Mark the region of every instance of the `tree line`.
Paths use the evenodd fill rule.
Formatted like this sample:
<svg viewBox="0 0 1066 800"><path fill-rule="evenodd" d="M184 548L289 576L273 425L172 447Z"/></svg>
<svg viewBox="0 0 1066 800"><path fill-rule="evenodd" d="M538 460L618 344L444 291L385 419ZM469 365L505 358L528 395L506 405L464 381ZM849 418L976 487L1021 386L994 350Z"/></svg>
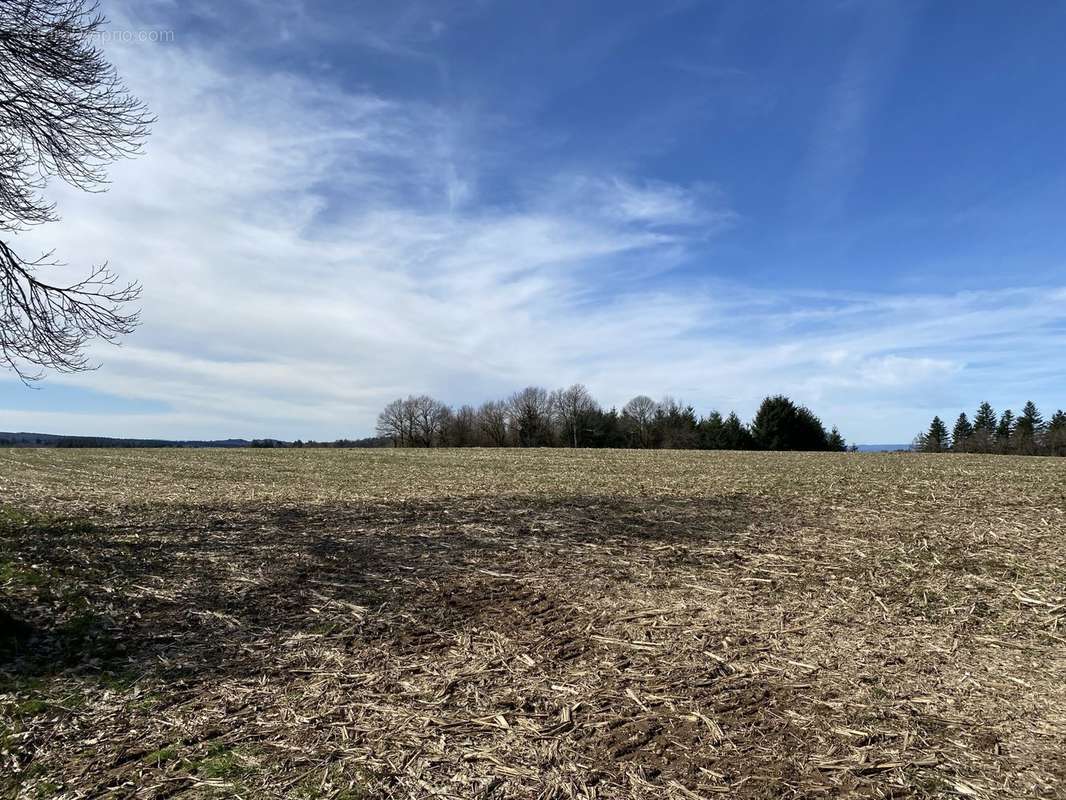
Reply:
<svg viewBox="0 0 1066 800"><path fill-rule="evenodd" d="M604 409L581 383L553 391L531 385L503 399L486 401L478 407L463 405L456 409L426 394L392 400L378 416L377 434L394 447L574 447L604 448L845 451L846 442L835 426L828 432L814 412L782 395L766 397L750 424L744 424L734 411L724 416L716 410L701 418L692 407L669 397L656 401L646 395L637 395L619 409Z"/></svg>
<svg viewBox="0 0 1066 800"><path fill-rule="evenodd" d="M951 432L939 416L935 416L928 429L915 439L915 449L924 452L955 452L1058 456L1066 456L1066 412L1058 410L1046 421L1035 404L1030 400L1016 417L1010 408L998 415L988 402L981 403L972 422L965 412L960 413Z"/></svg>

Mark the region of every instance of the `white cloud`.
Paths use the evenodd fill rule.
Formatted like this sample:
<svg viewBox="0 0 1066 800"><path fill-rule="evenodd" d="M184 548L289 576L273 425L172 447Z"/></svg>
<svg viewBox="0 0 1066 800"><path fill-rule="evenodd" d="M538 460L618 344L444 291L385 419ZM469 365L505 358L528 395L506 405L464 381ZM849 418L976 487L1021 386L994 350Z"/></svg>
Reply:
<svg viewBox="0 0 1066 800"><path fill-rule="evenodd" d="M689 246L737 220L714 187L676 185L615 175L554 175L510 205L477 203L477 158L445 108L352 92L281 72L256 70L180 45L135 45L115 52L121 71L160 117L146 157L116 166L110 193L89 196L55 186L64 222L23 236L18 246L52 248L80 267L109 259L122 274L143 282L143 326L122 349L101 348L99 372L49 378L45 385L71 385L163 404L173 410L159 414L0 411L0 428L180 438L227 436L339 437L368 434L381 405L400 393L427 391L453 402L484 400L531 382L563 384L582 379L606 403L621 404L635 392L670 393L699 405L750 412L767 391L788 391L859 440L907 437L924 419L927 396L945 397L948 376L967 404L1011 348L1062 346L1061 301L1031 290L935 296L812 296L707 283L667 273ZM669 278L647 288L654 272Z"/></svg>
<svg viewBox="0 0 1066 800"><path fill-rule="evenodd" d="M721 233L737 222L737 214L727 206L718 187L703 185L685 187L660 181L635 181L616 176L565 175L556 177L539 199L562 214L577 212L609 222L647 226L651 229L675 228L688 229L700 228L703 234Z"/></svg>

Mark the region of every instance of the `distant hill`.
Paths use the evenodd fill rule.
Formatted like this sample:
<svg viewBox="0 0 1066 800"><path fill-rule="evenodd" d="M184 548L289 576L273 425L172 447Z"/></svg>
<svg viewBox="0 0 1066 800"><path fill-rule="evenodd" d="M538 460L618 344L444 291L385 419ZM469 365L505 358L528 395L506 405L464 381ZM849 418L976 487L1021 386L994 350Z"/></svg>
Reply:
<svg viewBox="0 0 1066 800"><path fill-rule="evenodd" d="M392 447L392 441L386 437L372 437L352 440L340 439L331 442L297 441L291 442L270 438L249 440L238 438L218 440L170 440L78 436L25 432L0 432L0 447L51 448L290 448L313 447L338 448L369 448Z"/></svg>
<svg viewBox="0 0 1066 800"><path fill-rule="evenodd" d="M343 439L332 442L287 442L275 439L249 440L238 438L218 440L170 440L78 436L25 432L0 432L0 447L83 448L234 448L257 447L326 447L345 448L386 447L391 446L391 441L383 436L354 440ZM877 452L908 451L913 448L910 444L861 444L856 446L859 452Z"/></svg>
<svg viewBox="0 0 1066 800"><path fill-rule="evenodd" d="M199 440L166 440L76 436L72 436L26 432L0 432L0 446L59 448L68 447L124 448L143 447L228 448L251 446L252 442L244 439L232 439L203 441Z"/></svg>

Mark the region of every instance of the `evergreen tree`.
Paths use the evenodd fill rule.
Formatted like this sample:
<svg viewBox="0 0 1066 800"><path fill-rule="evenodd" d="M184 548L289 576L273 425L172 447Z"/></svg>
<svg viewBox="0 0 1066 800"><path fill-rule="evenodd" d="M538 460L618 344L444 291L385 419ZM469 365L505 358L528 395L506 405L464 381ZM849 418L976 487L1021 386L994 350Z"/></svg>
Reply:
<svg viewBox="0 0 1066 800"><path fill-rule="evenodd" d="M1011 440L1014 429L1014 416L1012 410L1008 409L1002 413L996 429L996 448L998 452L1008 452L1011 446Z"/></svg>
<svg viewBox="0 0 1066 800"><path fill-rule="evenodd" d="M755 449L755 442L749 430L741 421L735 412L731 412L723 424L722 445L724 449L737 450Z"/></svg>
<svg viewBox="0 0 1066 800"><path fill-rule="evenodd" d="M938 416L934 416L928 431L918 437L917 443L919 451L929 453L940 453L950 448L950 442L948 432L946 426Z"/></svg>
<svg viewBox="0 0 1066 800"><path fill-rule="evenodd" d="M1009 439L1014 430L1014 416L1011 409L1006 409L1002 414L997 425L996 432L997 437Z"/></svg>
<svg viewBox="0 0 1066 800"><path fill-rule="evenodd" d="M782 394L765 398L752 421L751 433L759 448L767 450L789 450L822 451L828 449L828 436L820 420L807 407L798 407Z"/></svg>
<svg viewBox="0 0 1066 800"><path fill-rule="evenodd" d="M800 424L799 433L799 449L818 451L830 450L829 435L821 421L807 406L800 406L797 411L798 419Z"/></svg>
<svg viewBox="0 0 1066 800"><path fill-rule="evenodd" d="M997 425L997 416L992 406L987 401L981 403L974 418L973 429L973 434L970 441L970 449L975 452L987 453L992 451L995 440L995 433Z"/></svg>
<svg viewBox="0 0 1066 800"><path fill-rule="evenodd" d="M828 450L836 452L847 452L847 446L844 439L835 425L831 431L828 438Z"/></svg>
<svg viewBox="0 0 1066 800"><path fill-rule="evenodd" d="M699 421L699 447L703 449L724 449L724 421L719 411L713 411L705 418Z"/></svg>
<svg viewBox="0 0 1066 800"><path fill-rule="evenodd" d="M698 437L698 423L694 409L690 406L683 407L680 403L671 397L666 397L657 405L652 424L652 445L657 448L678 449L691 449L697 445Z"/></svg>
<svg viewBox="0 0 1066 800"><path fill-rule="evenodd" d="M1022 413L1018 418L1014 427L1014 444L1012 449L1019 454L1034 455L1039 451L1043 444L1043 438L1045 431L1045 426L1042 416L1033 402L1029 400L1025 405Z"/></svg>
<svg viewBox="0 0 1066 800"><path fill-rule="evenodd" d="M1066 413L1062 410L1058 410L1051 418L1047 428L1046 443L1046 448L1048 453L1055 456L1066 456Z"/></svg>
<svg viewBox="0 0 1066 800"><path fill-rule="evenodd" d="M991 433L995 431L997 424L997 418L995 412L989 403L986 401L981 403L974 419L973 427L975 431L986 430Z"/></svg>
<svg viewBox="0 0 1066 800"><path fill-rule="evenodd" d="M725 419L716 410L701 420L692 408L668 397L657 403L645 396L634 397L620 413L615 409L603 410L579 383L568 388L550 393L540 387L530 386L506 400L485 402L478 408L463 406L456 410L426 395L398 398L387 405L378 418L378 437L372 440L342 441L332 443L296 442L291 446L383 446L390 442L396 447L524 446L543 447L657 447L683 449L702 448L711 449L846 450L846 442L835 427L830 436L817 416L806 407L796 405L784 396L765 398L758 419L763 440L757 443L750 427L743 424L735 412ZM259 440L256 447L275 446L274 440Z"/></svg>
<svg viewBox="0 0 1066 800"><path fill-rule="evenodd" d="M953 449L957 452L967 452L969 448L971 439L974 433L974 428L970 423L964 411L959 416L955 424L952 435Z"/></svg>
<svg viewBox="0 0 1066 800"><path fill-rule="evenodd" d="M1044 428L1044 422L1042 416L1036 406L1032 401L1028 401L1024 406L1022 414L1019 418L1018 423L1020 424L1025 423L1034 434L1042 432Z"/></svg>
<svg viewBox="0 0 1066 800"><path fill-rule="evenodd" d="M764 399L760 406L752 423L751 430L753 437L762 449L771 450L792 450L792 433L796 424L796 406L783 394Z"/></svg>
<svg viewBox="0 0 1066 800"><path fill-rule="evenodd" d="M589 446L599 448L627 448L626 432L623 428L620 416L615 407L606 412L598 407L590 414L590 421Z"/></svg>

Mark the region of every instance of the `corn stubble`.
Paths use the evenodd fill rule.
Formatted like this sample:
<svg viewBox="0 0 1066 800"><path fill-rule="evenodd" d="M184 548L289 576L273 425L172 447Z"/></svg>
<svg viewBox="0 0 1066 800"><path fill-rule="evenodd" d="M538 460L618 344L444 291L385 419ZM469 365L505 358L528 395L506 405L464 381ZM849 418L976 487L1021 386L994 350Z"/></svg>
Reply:
<svg viewBox="0 0 1066 800"><path fill-rule="evenodd" d="M0 581L5 603L33 629L0 660L0 792L11 796L487 798L1066 797L1066 461L962 456L515 450L366 451L0 450Z"/></svg>

